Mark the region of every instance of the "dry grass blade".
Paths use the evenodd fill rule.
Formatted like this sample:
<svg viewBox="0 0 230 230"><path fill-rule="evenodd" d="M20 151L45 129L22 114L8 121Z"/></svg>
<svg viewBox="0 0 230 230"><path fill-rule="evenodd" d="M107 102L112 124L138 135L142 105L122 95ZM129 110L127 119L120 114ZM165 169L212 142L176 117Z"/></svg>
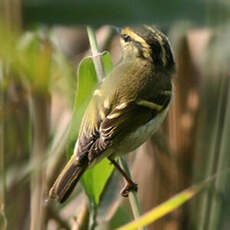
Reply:
<svg viewBox="0 0 230 230"><path fill-rule="evenodd" d="M176 195L167 201L148 212L136 220L118 229L119 230L133 230L141 227L146 226L164 216L177 208L189 200L201 191L209 184L210 180L209 180L199 184L191 187L187 189Z"/></svg>
<svg viewBox="0 0 230 230"><path fill-rule="evenodd" d="M49 106L48 106L46 97L43 99L37 95L33 95L31 101L31 105L33 121L34 131L33 144L32 151L31 160L37 162L37 164L31 174L31 221L30 230L39 230L44 229L45 216L45 212L46 182L45 170L44 159L46 152L47 143L49 126L47 119L48 110Z"/></svg>

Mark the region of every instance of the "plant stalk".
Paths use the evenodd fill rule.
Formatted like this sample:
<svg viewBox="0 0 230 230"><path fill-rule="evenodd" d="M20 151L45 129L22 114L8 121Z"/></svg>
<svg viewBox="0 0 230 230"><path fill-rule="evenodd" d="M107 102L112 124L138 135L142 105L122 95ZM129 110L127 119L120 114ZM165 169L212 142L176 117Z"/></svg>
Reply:
<svg viewBox="0 0 230 230"><path fill-rule="evenodd" d="M31 102L30 106L31 110L33 126L33 138L31 160L33 162L37 162L37 164L34 168L33 172L31 174L31 217L30 230L40 230L45 229L45 224L46 208L45 204L46 196L46 181L45 166L44 161L46 154L47 144L49 129L49 123L48 119L49 109L49 98L43 96L33 92L31 98Z"/></svg>
<svg viewBox="0 0 230 230"><path fill-rule="evenodd" d="M100 83L105 76L105 72L104 67L99 50L96 38L96 35L94 30L91 26L87 26L87 31L92 54L94 64L98 79L98 80Z"/></svg>
<svg viewBox="0 0 230 230"><path fill-rule="evenodd" d="M223 110L223 106L227 106L223 104L224 96L224 87L226 86L226 82L222 79L222 81L220 84L220 88L217 111L216 114L216 120L213 129L211 140L209 157L207 162L208 162L207 168L205 174L205 178L209 178L214 174L216 173L217 164L218 160L216 157L216 153L220 151L220 135L221 137L220 130L220 121L223 119L221 115L221 111ZM204 229L209 225L210 221L210 216L211 208L213 197L213 192L211 189L210 191L206 193L201 201L201 211L199 224L199 228L200 230Z"/></svg>
<svg viewBox="0 0 230 230"><path fill-rule="evenodd" d="M0 122L0 229L6 230L7 228L7 219L5 213L5 202L6 186L6 182L5 178L6 178L5 170L5 166L4 161L5 163L4 152L4 116L3 118ZM4 105L4 96L3 77L3 66L1 62L0 63L0 112L2 111L3 113Z"/></svg>
<svg viewBox="0 0 230 230"><path fill-rule="evenodd" d="M141 216L141 209L139 201L137 197L137 193L135 191L131 191L129 194L129 200L134 217L134 219L136 219ZM121 165L121 166L128 176L131 178L131 174L129 169L128 166L127 161L126 161L124 156L121 156L119 159L119 161ZM139 228L139 230L146 230L146 229L144 226L143 228Z"/></svg>
<svg viewBox="0 0 230 230"><path fill-rule="evenodd" d="M229 193L230 187L228 184L229 180L229 175L222 175L223 170L229 169L230 160L229 151L229 146L230 122L229 116L226 115L230 113L230 97L229 88L230 84L228 79L226 76L226 80L222 82L228 87L222 88L222 92L223 91L227 92L227 101L223 104L226 108L223 127L222 136L220 141L219 152L217 167L216 172L215 189L215 193L213 193L209 215L209 230L220 229L224 221L224 217L225 213L229 213L229 207L226 203L227 198ZM223 92L221 93L225 96L221 97L223 102L226 95Z"/></svg>

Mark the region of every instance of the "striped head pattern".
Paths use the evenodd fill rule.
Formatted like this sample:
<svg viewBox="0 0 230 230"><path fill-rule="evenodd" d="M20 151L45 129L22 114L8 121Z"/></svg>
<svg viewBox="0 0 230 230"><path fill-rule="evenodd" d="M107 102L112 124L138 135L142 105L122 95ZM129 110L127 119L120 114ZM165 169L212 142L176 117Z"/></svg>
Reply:
<svg viewBox="0 0 230 230"><path fill-rule="evenodd" d="M167 36L153 26L143 25L145 26L130 27L126 27L121 30L121 42L123 49L124 55L135 55L145 59L149 60L154 63L155 68L159 70L174 71L175 65L173 56L169 42Z"/></svg>

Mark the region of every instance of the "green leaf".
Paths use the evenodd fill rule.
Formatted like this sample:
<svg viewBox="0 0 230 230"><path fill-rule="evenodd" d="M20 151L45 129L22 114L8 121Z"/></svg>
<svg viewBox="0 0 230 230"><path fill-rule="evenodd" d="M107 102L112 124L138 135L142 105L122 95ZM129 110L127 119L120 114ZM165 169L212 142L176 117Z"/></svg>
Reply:
<svg viewBox="0 0 230 230"><path fill-rule="evenodd" d="M114 168L111 164L107 158L106 158L92 168L88 169L87 171L82 178L82 180L81 181L84 187L86 193L89 199L97 205L99 204L100 198L106 184L112 173Z"/></svg>
<svg viewBox="0 0 230 230"><path fill-rule="evenodd" d="M132 230L137 229L141 227L146 226L164 216L177 208L183 204L188 201L205 188L210 182L211 181L206 181L199 184L186 189L180 193L176 195L167 201L148 212L136 220L130 223L119 228L117 229L120 230Z"/></svg>
<svg viewBox="0 0 230 230"><path fill-rule="evenodd" d="M77 138L82 118L85 110L98 83L96 74L92 58L86 58L82 60L79 66L78 73L78 85L77 90L71 122L67 137L67 145L68 157L72 155L73 151ZM101 195L107 182L113 171L113 167L106 158L89 170L83 175L82 183L86 192L91 203L98 205L100 200ZM103 54L102 59L104 65L106 76L111 70L113 65L112 64L110 54L107 52Z"/></svg>
<svg viewBox="0 0 230 230"><path fill-rule="evenodd" d="M83 176L81 181L84 187L86 193L92 204L93 202L96 206L99 204L100 198L103 192L104 188L114 169L113 164L112 166L106 158L92 168L88 169L86 173ZM102 61L104 65L105 72L106 76L110 72L113 67L113 66L110 55L107 51L102 57Z"/></svg>
<svg viewBox="0 0 230 230"><path fill-rule="evenodd" d="M85 110L98 83L97 77L92 58L88 57L88 58L83 59L79 65L78 72L78 79L76 95L73 109L72 118L70 123L70 127L68 132L66 144L67 156L70 157L73 153L74 146L76 142L78 135L82 118L84 114ZM102 57L102 60L104 64L106 76L112 69L112 64L110 54L107 52L105 52Z"/></svg>
<svg viewBox="0 0 230 230"><path fill-rule="evenodd" d="M69 130L68 132L66 146L67 152L67 156L70 157L73 153L74 146L76 142L78 135L82 118L85 110L97 85L97 78L93 62L91 58L84 58L79 65L78 72L77 88L75 100L73 110L72 117Z"/></svg>

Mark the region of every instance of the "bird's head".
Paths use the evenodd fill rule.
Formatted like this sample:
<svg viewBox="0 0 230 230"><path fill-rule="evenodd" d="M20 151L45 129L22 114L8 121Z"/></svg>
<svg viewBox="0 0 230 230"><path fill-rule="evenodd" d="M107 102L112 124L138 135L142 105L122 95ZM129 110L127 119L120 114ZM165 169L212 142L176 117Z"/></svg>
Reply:
<svg viewBox="0 0 230 230"><path fill-rule="evenodd" d="M167 36L160 31L156 28L152 26L142 25L144 26L128 27L124 27L121 31L121 42L123 53L124 58L131 57L139 57L147 60L153 63L155 69L160 70L173 72L175 68L175 64L171 48Z"/></svg>

